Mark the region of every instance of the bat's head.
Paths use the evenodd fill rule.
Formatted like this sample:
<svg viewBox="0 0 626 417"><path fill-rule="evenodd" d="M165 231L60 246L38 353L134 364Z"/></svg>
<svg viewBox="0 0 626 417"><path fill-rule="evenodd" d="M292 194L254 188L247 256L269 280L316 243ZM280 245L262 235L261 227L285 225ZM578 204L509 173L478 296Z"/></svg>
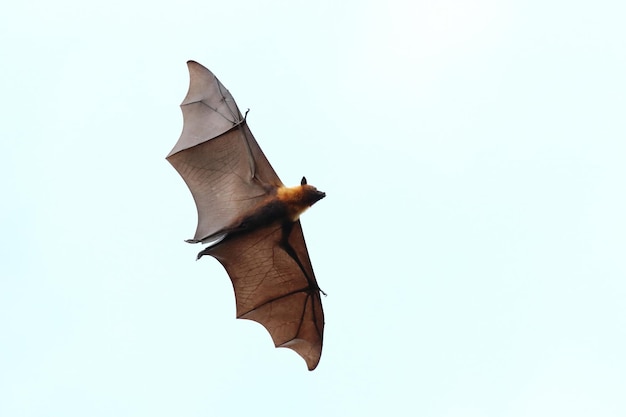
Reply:
<svg viewBox="0 0 626 417"><path fill-rule="evenodd" d="M296 221L304 211L321 199L325 197L325 193L320 191L315 187L307 184L305 178L303 177L301 185L293 187L279 187L276 192L277 192L277 200L283 203L287 210L288 216L292 221Z"/></svg>
<svg viewBox="0 0 626 417"><path fill-rule="evenodd" d="M311 206L326 196L325 192L319 191L316 187L307 184L307 181L305 177L302 177L301 183L302 197L302 202L308 206Z"/></svg>

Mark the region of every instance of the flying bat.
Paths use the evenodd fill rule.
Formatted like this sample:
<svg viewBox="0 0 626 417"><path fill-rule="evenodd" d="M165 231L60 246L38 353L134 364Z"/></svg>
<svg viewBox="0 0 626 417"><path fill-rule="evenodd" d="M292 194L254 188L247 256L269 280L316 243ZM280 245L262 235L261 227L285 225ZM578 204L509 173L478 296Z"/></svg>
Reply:
<svg viewBox="0 0 626 417"><path fill-rule="evenodd" d="M294 350L305 360L309 370L315 369L321 357L324 325L324 316L320 296L321 290L317 283L306 246L299 217L305 210L324 197L325 193L308 184L303 176L300 186L285 187L258 145L232 96L214 74L197 62L188 61L190 80L189 90L181 106L184 122L181 136L166 158L179 173L189 188L197 206L198 223L194 238L186 242L209 244L198 255L198 259L205 255L213 256L225 267L234 287L237 318L257 321L268 330L276 347L285 347Z"/></svg>

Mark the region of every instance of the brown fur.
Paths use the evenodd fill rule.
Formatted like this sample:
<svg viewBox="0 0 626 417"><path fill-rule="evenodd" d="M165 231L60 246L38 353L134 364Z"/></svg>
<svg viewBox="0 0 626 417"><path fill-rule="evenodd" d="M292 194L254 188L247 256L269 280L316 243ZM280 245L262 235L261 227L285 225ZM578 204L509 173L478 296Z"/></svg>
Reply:
<svg viewBox="0 0 626 417"><path fill-rule="evenodd" d="M277 189L276 197L280 202L284 203L287 210L287 215L290 220L295 222L301 214L316 202L326 195L322 192L318 191L315 187L306 184L292 187L281 187Z"/></svg>

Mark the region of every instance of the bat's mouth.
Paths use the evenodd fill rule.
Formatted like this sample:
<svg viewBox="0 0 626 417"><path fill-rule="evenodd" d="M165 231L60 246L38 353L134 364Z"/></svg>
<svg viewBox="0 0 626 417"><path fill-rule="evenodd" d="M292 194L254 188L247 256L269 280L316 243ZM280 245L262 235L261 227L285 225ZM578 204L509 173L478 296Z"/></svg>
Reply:
<svg viewBox="0 0 626 417"><path fill-rule="evenodd" d="M318 201L324 198L325 198L326 194L325 192L317 191L316 192L314 198L313 204Z"/></svg>

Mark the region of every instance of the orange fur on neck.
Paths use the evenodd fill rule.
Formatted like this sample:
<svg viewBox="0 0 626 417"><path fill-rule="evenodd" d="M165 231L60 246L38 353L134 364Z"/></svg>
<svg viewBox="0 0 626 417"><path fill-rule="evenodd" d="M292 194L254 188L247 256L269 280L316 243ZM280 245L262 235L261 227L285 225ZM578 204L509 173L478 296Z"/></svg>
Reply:
<svg viewBox="0 0 626 417"><path fill-rule="evenodd" d="M308 209L311 206L304 201L305 195L305 189L303 185L299 185L292 187L281 187L277 189L276 194L277 199L286 205L289 219L295 222L304 211Z"/></svg>

